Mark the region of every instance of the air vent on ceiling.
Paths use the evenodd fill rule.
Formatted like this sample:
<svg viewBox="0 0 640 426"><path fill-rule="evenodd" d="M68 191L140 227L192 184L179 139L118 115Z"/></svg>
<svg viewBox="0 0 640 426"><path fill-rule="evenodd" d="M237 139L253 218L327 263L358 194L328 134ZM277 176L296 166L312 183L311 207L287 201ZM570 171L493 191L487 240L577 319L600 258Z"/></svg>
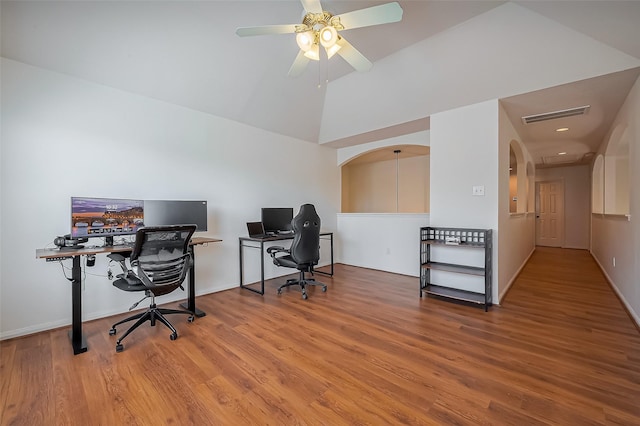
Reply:
<svg viewBox="0 0 640 426"><path fill-rule="evenodd" d="M590 110L590 105L573 108L557 111L545 113L526 116L522 117L523 124L529 124L537 122L567 117L586 114Z"/></svg>
<svg viewBox="0 0 640 426"><path fill-rule="evenodd" d="M543 164L547 165L551 165L571 163L576 162L578 159L577 155L557 155L553 156L542 156Z"/></svg>

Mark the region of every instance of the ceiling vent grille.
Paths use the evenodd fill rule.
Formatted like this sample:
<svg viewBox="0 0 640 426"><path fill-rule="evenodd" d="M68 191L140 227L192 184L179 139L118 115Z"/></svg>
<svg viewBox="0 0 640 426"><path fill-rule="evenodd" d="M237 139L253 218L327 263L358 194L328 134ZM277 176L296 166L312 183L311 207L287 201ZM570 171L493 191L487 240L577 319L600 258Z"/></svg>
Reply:
<svg viewBox="0 0 640 426"><path fill-rule="evenodd" d="M551 165L571 163L576 162L578 159L577 155L557 155L553 156L542 156L543 164L547 165Z"/></svg>
<svg viewBox="0 0 640 426"><path fill-rule="evenodd" d="M590 105L573 108L557 111L545 113L526 116L522 117L523 124L529 124L537 122L580 115L584 115L589 111Z"/></svg>

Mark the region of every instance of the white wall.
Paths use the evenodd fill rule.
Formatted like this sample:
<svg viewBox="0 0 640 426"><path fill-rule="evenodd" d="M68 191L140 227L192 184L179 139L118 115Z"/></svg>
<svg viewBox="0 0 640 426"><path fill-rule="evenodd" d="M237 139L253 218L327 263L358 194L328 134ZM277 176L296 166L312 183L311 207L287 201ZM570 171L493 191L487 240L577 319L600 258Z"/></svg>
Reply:
<svg viewBox="0 0 640 426"><path fill-rule="evenodd" d="M356 266L419 277L420 267L419 249L420 239L420 227L429 226L429 214L394 214L350 213L337 215L337 227L340 238L335 250L343 263ZM419 294L419 280L416 278L416 298Z"/></svg>
<svg viewBox="0 0 640 426"><path fill-rule="evenodd" d="M493 301L497 304L499 287L497 270L498 238L498 178L499 174L498 135L498 100L493 100L436 114L431 117L431 127L430 226L493 229ZM484 196L472 196L473 186L484 186ZM506 160L508 169L508 154Z"/></svg>
<svg viewBox="0 0 640 426"><path fill-rule="evenodd" d="M51 245L54 238L70 231L70 196L154 199L206 199L209 204L209 235L224 239L222 243L197 248L197 295L237 286L239 281L237 236L246 235L246 221L259 220L262 206L298 206L307 202L315 204L323 221L323 230L336 230L336 214L339 209L339 174L335 150L253 128L213 116L30 66L2 58L2 83L1 212L1 290L0 337L6 338L68 324L71 319L70 287L58 264L36 259L34 250ZM98 256L95 267L86 269L83 318L87 320L125 311L136 296L114 289L106 277L106 257ZM259 263L248 260L248 282L258 280ZM267 263L267 277L290 273ZM249 157L267 159L265 164L250 164ZM328 262L327 250L322 254Z"/></svg>
<svg viewBox="0 0 640 426"><path fill-rule="evenodd" d="M601 43L587 36L511 2L506 3L489 11L382 59L368 73L351 73L328 84L319 141L323 143L431 116L435 113L498 98L502 98L627 69L640 65L639 60ZM359 111L352 121L343 119L353 115L353 111ZM390 79L394 81L393 85L387 84Z"/></svg>
<svg viewBox="0 0 640 426"><path fill-rule="evenodd" d="M630 220L623 216L603 215L598 214L592 215L592 231L591 250L594 257L603 269L607 277L633 316L637 324L640 324L640 256L640 191L636 188L640 188L640 78L634 85L611 127L612 131L617 128L626 127L627 136L629 144L629 185L632 189L629 194ZM598 153L604 154L607 149L604 145ZM604 140L610 140L611 130ZM613 264L614 256L616 260L615 268Z"/></svg>
<svg viewBox="0 0 640 426"><path fill-rule="evenodd" d="M509 185L510 181L510 148L513 141L517 142L516 146L518 153L522 155L522 164L517 168L518 181L525 183L521 188L526 188L527 170L526 164L529 162L533 163L531 156L522 142L522 139L511 123L503 107L499 104L499 142L498 165L498 216L499 220L498 255L499 260L497 271L499 286L499 298L502 299L535 249L535 214L524 211L529 208L522 201L530 198L521 190L518 194L518 214L512 214L509 207L510 197ZM534 191L534 187L530 187L528 191Z"/></svg>
<svg viewBox="0 0 640 426"><path fill-rule="evenodd" d="M565 214L564 227L564 243L563 247L577 249L589 249L590 235L590 226L591 174L589 165L579 165L581 166L560 167L536 170L536 182L559 180L563 182L564 190L564 210Z"/></svg>
<svg viewBox="0 0 640 426"><path fill-rule="evenodd" d="M497 229L498 181L498 100L493 100L436 114L431 117L431 213L431 226L447 226ZM472 186L485 186L485 196L472 196Z"/></svg>

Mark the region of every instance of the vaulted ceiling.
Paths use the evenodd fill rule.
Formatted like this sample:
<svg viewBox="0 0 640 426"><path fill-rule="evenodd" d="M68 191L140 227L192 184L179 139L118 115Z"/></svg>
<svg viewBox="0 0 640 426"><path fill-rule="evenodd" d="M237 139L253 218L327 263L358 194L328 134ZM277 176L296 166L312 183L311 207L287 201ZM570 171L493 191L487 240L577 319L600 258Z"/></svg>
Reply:
<svg viewBox="0 0 640 426"><path fill-rule="evenodd" d="M595 149L640 71L640 2L630 1L399 1L404 13L400 22L345 31L343 35L375 65L368 73L357 73L338 55L327 62L312 62L301 76L292 79L286 75L298 51L294 36L288 34L241 38L235 35L236 27L299 23L304 13L300 0L254 1L116 1L1 1L2 57L233 120L304 141L341 147L429 128L429 114L489 98L500 98L511 119L517 124L520 116L587 103L607 113L585 115L584 130L576 121L569 143L581 153ZM539 84L500 87L503 79L495 79L483 94L465 96L468 90L450 91L441 103L435 93L429 104L409 109L416 100L402 94L411 93L411 85L430 91L418 78L410 81L400 72L410 58L429 52L423 63L414 66L417 76L429 77L433 67L441 63L458 63L472 74L477 62L480 68L487 57L467 54L451 62L457 52L441 49L440 40L456 40L462 28L483 32L472 25L493 12L500 23L515 15L497 13L508 4L517 6L517 16L531 17L543 35L562 27L572 37L582 37L602 51L610 50L616 60L609 73L606 64L598 64L583 73L566 73L557 78L542 78ZM518 128L538 163L548 152L542 149L551 142L548 132L539 127ZM388 122L373 125L360 117L367 114L367 103L387 103L388 111L406 109L413 112L391 116ZM323 8L337 14L382 4L387 1L326 1L322 1ZM545 58L534 52L528 58L538 74L555 74L564 66L551 62L540 64ZM527 57L517 33L505 33L501 43L509 42L515 62ZM438 87L465 87L459 75L443 70L437 81ZM576 55L579 64L589 53L578 49L565 55ZM359 107L352 108L348 97L359 98ZM558 135L554 135L553 152L559 149ZM592 61L602 61L602 56L593 56ZM359 88L350 95L352 85ZM375 97L379 90L385 97Z"/></svg>

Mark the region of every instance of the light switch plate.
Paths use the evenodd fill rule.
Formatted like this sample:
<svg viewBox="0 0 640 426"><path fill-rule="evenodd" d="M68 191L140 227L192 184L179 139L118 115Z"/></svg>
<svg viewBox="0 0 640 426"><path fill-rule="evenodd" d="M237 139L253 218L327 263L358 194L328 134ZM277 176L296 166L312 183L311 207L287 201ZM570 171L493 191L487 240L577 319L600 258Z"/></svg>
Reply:
<svg viewBox="0 0 640 426"><path fill-rule="evenodd" d="M472 192L474 196L484 196L485 194L485 187L483 186L473 186L473 188Z"/></svg>

